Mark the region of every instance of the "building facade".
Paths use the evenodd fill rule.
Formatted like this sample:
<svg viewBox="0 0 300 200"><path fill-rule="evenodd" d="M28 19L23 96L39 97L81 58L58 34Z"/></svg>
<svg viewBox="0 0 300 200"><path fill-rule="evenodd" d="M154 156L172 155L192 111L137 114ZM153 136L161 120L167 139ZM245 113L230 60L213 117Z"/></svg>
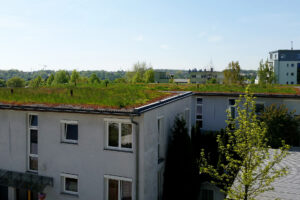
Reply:
<svg viewBox="0 0 300 200"><path fill-rule="evenodd" d="M24 106L0 105L0 159L5 162L0 162L0 194L1 200L34 200L45 197L51 200L62 200L77 199L88 200L97 199L101 200L114 199L143 199L148 200L161 199L166 148L171 128L176 116L181 115L190 123L192 99L190 91L131 110L98 110L37 106Z"/></svg>
<svg viewBox="0 0 300 200"><path fill-rule="evenodd" d="M210 71L206 70L194 72L190 72L190 83L196 83L203 84L208 83L206 82L212 79L215 79L217 84L218 82L219 84L223 83L224 77L224 76L223 72L218 72L214 71L211 69Z"/></svg>
<svg viewBox="0 0 300 200"><path fill-rule="evenodd" d="M276 83L283 84L300 84L300 50L294 50L290 49L292 50L281 50L273 51L269 53L270 55L269 61L273 66L276 79Z"/></svg>

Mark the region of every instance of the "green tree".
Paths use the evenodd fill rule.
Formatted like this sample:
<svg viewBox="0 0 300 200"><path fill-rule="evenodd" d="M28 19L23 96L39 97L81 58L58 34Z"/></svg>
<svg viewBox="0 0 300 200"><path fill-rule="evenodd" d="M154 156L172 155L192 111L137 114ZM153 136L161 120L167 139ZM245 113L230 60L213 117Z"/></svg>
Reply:
<svg viewBox="0 0 300 200"><path fill-rule="evenodd" d="M41 76L37 76L37 77L29 82L29 86L32 87L36 88L37 87L41 87L43 85L44 81Z"/></svg>
<svg viewBox="0 0 300 200"><path fill-rule="evenodd" d="M197 181L198 173L197 166L193 156L192 146L185 120L177 117L175 120L173 129L172 130L172 137L170 142L168 148L166 159L165 171L164 176L163 199L170 200L168 199L177 200L190 199L194 199L198 189Z"/></svg>
<svg viewBox="0 0 300 200"><path fill-rule="evenodd" d="M57 85L58 84L65 84L69 82L69 76L67 72L63 70L60 70L56 72L54 78L53 84Z"/></svg>
<svg viewBox="0 0 300 200"><path fill-rule="evenodd" d="M149 83L154 83L154 70L151 68L147 70L144 75L144 82Z"/></svg>
<svg viewBox="0 0 300 200"><path fill-rule="evenodd" d="M89 80L90 83L93 84L99 84L101 81L100 80L94 72L90 77Z"/></svg>
<svg viewBox="0 0 300 200"><path fill-rule="evenodd" d="M75 70L73 70L71 76L70 80L72 84L73 82L75 85L76 86L78 82L78 81L80 78L80 74Z"/></svg>
<svg viewBox="0 0 300 200"><path fill-rule="evenodd" d="M127 83L127 80L124 78L118 78L113 81L116 83Z"/></svg>
<svg viewBox="0 0 300 200"><path fill-rule="evenodd" d="M265 123L260 121L257 117L255 111L255 102L252 95L249 92L249 87L247 87L246 94L239 99L236 103L238 116L234 119L230 118L230 114L228 111L228 126L225 132L226 141L219 136L217 138L218 146L218 150L223 160L216 168L208 163L203 150L201 154L200 169L200 173L206 173L215 178L213 182L217 185L222 187L227 194L227 198L234 199L254 200L259 194L273 189L271 184L275 179L287 174L287 168L278 166L282 159L287 157L289 145L284 145L278 149L272 149L268 146L266 136L267 129Z"/></svg>
<svg viewBox="0 0 300 200"><path fill-rule="evenodd" d="M0 79L0 87L6 87L6 81L2 79Z"/></svg>
<svg viewBox="0 0 300 200"><path fill-rule="evenodd" d="M52 74L48 77L47 81L47 85L50 86L51 86L54 80L54 75Z"/></svg>
<svg viewBox="0 0 300 200"><path fill-rule="evenodd" d="M25 80L19 77L13 77L8 80L7 81L7 86L10 87L25 87Z"/></svg>
<svg viewBox="0 0 300 200"><path fill-rule="evenodd" d="M267 131L266 136L268 140L268 144L273 148L277 148L281 145L281 141L284 140L287 144L295 146L299 146L299 135L300 133L299 124L300 126L298 117L295 117L294 112L289 112L289 110L284 106L286 105L281 105L279 106L274 104L270 106L265 108L265 110L261 113L260 118L266 125L267 127Z"/></svg>
<svg viewBox="0 0 300 200"><path fill-rule="evenodd" d="M272 65L270 64L269 63L267 59L265 63L261 59L260 64L258 71L258 80L260 85L262 85L271 84L275 82L275 78L274 69Z"/></svg>
<svg viewBox="0 0 300 200"><path fill-rule="evenodd" d="M133 67L133 71L130 71L126 73L126 77L129 82L137 83L141 82L145 82L146 78L145 79L145 74L147 70L152 69L152 67L144 62L136 62ZM149 77L151 81L151 72L148 72L150 76ZM153 75L153 80L154 78L154 73Z"/></svg>
<svg viewBox="0 0 300 200"><path fill-rule="evenodd" d="M228 68L223 71L224 75L224 83L227 84L241 84L242 81L240 73L240 66L238 61L235 62L233 61L229 63Z"/></svg>

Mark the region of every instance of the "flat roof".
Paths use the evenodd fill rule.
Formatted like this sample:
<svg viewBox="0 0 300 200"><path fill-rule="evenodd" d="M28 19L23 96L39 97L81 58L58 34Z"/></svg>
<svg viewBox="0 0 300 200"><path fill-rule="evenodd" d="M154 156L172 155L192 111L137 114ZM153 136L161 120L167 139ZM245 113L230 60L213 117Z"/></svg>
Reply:
<svg viewBox="0 0 300 200"><path fill-rule="evenodd" d="M274 53L281 52L300 52L300 49L292 49L294 50L290 49L282 49L278 50L268 52L270 53Z"/></svg>
<svg viewBox="0 0 300 200"><path fill-rule="evenodd" d="M236 97L240 97L238 96L243 95L246 93L234 92L230 92L232 93L226 92L195 92L193 93L197 96L221 96ZM300 95L298 94L279 94L261 93L255 93L252 95L256 97L271 98L287 98L300 99Z"/></svg>

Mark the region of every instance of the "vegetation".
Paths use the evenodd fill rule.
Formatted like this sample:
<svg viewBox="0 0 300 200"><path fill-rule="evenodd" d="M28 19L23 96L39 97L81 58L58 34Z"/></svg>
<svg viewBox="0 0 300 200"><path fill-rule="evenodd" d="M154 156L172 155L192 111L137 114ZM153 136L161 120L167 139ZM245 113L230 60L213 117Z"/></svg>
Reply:
<svg viewBox="0 0 300 200"><path fill-rule="evenodd" d="M172 138L169 144L166 159L165 171L164 176L164 180L163 199L167 200L171 199L175 200L190 199L196 199L197 192L198 188L197 181L198 172L196 163L193 154L191 141L188 133L185 120L181 118L176 118L174 124L172 131Z"/></svg>
<svg viewBox="0 0 300 200"><path fill-rule="evenodd" d="M0 79L0 87L6 87L6 81L2 79Z"/></svg>
<svg viewBox="0 0 300 200"><path fill-rule="evenodd" d="M25 87L25 80L19 77L14 77L10 79L7 81L7 86L10 87Z"/></svg>
<svg viewBox="0 0 300 200"><path fill-rule="evenodd" d="M289 112L285 105L271 105L264 110L259 117L265 123L267 127L267 131L266 136L268 140L268 144L273 148L277 148L281 146L281 141L283 140L288 144L294 146L299 146L299 138L300 134L299 123L299 117L295 117L294 112Z"/></svg>
<svg viewBox="0 0 300 200"><path fill-rule="evenodd" d="M263 63L263 59L262 61L261 59L260 64L258 71L258 80L260 85L262 85L271 84L275 82L275 76L273 66L269 64L268 60L267 59L265 63Z"/></svg>
<svg viewBox="0 0 300 200"><path fill-rule="evenodd" d="M135 83L153 83L154 81L154 71L151 66L148 65L144 62L141 63L139 62L135 64L134 63L133 70L134 71L130 71L126 73L126 78L128 82Z"/></svg>
<svg viewBox="0 0 300 200"><path fill-rule="evenodd" d="M142 85L126 84L111 84L107 87L105 87L105 84L94 86L96 85L82 85L84 86L77 85L77 87L65 86L54 87L26 88L15 88L12 95L9 88L0 88L0 102L12 103L19 104L33 103L56 104L73 104L86 106L107 107L121 108L124 107L130 107L144 104L155 99L162 98L169 95L170 93L161 92L156 90L152 90L144 87ZM70 90L73 89L73 96L70 95Z"/></svg>
<svg viewBox="0 0 300 200"><path fill-rule="evenodd" d="M201 152L200 172L208 174L216 179L213 182L218 185L223 187L229 199L242 199L246 200L255 199L259 194L273 189L271 184L276 179L287 174L287 168L276 165L281 162L287 155L289 146L284 144L278 150L273 150L268 146L268 142L266 138L267 128L264 122L260 122L255 113L255 101L247 88L244 96L237 100L236 104L238 116L234 119L232 119L228 111L228 126L225 132L226 142L219 135L217 138L219 155L221 155L222 161L217 168L207 162L204 151Z"/></svg>
<svg viewBox="0 0 300 200"><path fill-rule="evenodd" d="M235 62L233 61L229 63L228 68L223 71L224 75L224 83L227 84L241 84L242 78L240 74L241 69L240 68L239 62L237 61Z"/></svg>

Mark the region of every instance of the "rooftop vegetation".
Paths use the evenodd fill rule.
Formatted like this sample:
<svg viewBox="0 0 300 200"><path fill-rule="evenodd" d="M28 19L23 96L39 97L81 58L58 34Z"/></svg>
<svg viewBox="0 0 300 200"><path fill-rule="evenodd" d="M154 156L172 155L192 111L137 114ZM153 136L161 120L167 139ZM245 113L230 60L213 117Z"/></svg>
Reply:
<svg viewBox="0 0 300 200"><path fill-rule="evenodd" d="M244 92L246 86L238 85L201 84L186 84L182 85L170 84L145 84L111 83L107 84L104 83L100 84L78 84L76 86L70 84L44 87L14 88L0 88L0 102L4 103L23 104L39 104L56 105L60 104L71 105L78 105L86 107L90 106L91 107L122 108L129 108L138 106L164 98L171 95L171 91L183 91L206 92ZM251 92L256 93L288 94L297 94L297 90L295 87L274 85L265 86L254 85L250 87Z"/></svg>

